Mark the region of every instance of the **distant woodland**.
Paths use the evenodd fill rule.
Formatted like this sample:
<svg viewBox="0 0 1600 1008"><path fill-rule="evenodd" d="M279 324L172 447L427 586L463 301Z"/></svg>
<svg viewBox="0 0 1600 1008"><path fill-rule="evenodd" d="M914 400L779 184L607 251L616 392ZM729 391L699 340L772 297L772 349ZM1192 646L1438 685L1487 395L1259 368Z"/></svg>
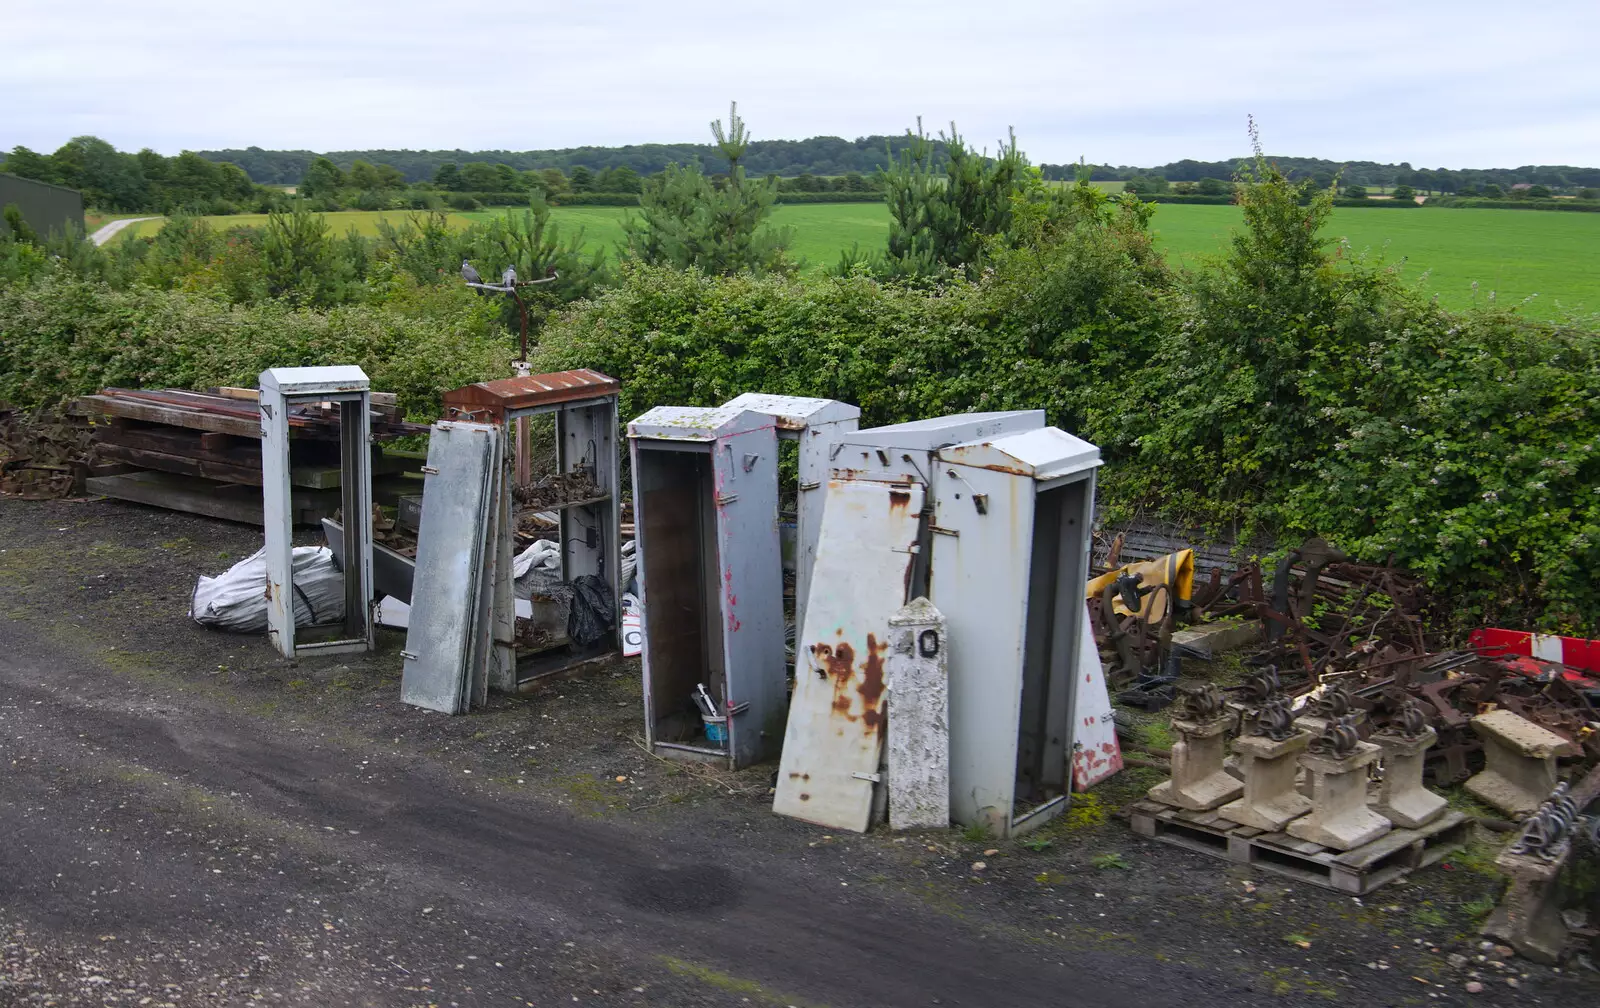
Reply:
<svg viewBox="0 0 1600 1008"><path fill-rule="evenodd" d="M652 144L536 151L273 151L257 148L186 152L168 158L151 150L124 153L98 137L82 136L70 140L50 154L15 146L0 162L0 171L80 189L91 207L118 212L226 214L286 210L292 200L285 187L312 201L312 210L473 209L487 205L525 205L535 191L556 203L635 206L647 180L659 180L670 165L697 166L720 179L729 161L713 144ZM1363 200L1373 189L1403 197L1418 194L1471 198L1576 196L1587 205L1547 200L1538 206L1584 210L1600 193L1600 168L1531 165L1515 168L1451 169L1280 156L1273 159L1288 179L1328 188L1337 181L1345 196ZM881 195L883 171L917 148L935 159L946 157L951 147L943 138L908 135L753 141L743 147L738 166L752 178L771 178L779 202L871 201ZM1119 181L1145 198L1229 202L1238 161L1185 160L1151 167L1048 163L1037 166L1045 180L1070 181L1085 172L1091 181ZM979 149L972 157L991 161L996 153Z"/></svg>
<svg viewBox="0 0 1600 1008"><path fill-rule="evenodd" d="M326 152L265 150L259 149L198 151L203 158L239 165L256 183L296 185L319 155L348 171L357 161L394 166L409 183L432 181L443 164L504 164L519 172L558 168L569 174L578 166L596 172L625 167L642 176L659 173L668 163L718 165L721 159L714 145L685 143L520 151L442 151L379 150ZM1341 184L1380 187L1410 185L1420 191L1454 192L1466 186L1531 184L1555 187L1600 187L1600 168L1551 165L1474 169L1415 168L1409 163L1387 164L1365 161L1342 162L1316 158L1273 157L1291 179L1316 178L1325 185L1337 176ZM906 135L835 138L751 141L742 162L750 175L775 174L782 177L870 174L887 167L911 141ZM1230 178L1241 158L1222 161L1181 160L1158 166L1087 165L1093 180L1129 180L1146 175L1175 182ZM1041 164L1046 180L1075 179L1077 164ZM936 153L944 147L935 141Z"/></svg>

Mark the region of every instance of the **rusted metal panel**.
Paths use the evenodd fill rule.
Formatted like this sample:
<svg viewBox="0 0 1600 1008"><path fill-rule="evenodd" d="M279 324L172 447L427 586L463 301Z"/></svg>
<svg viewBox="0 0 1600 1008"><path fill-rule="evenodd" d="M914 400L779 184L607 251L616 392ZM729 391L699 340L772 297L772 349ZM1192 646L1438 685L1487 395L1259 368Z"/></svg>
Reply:
<svg viewBox="0 0 1600 1008"><path fill-rule="evenodd" d="M1073 705L1072 780L1074 791L1084 791L1122 769L1123 763L1113 719L1113 709L1103 667L1086 612L1079 633L1079 649Z"/></svg>
<svg viewBox="0 0 1600 1008"><path fill-rule="evenodd" d="M831 479L827 486L825 511L803 631L798 639L796 676L774 804L775 812L835 828L865 831L870 823L873 791L884 740L884 680L891 619L906 600L925 492L921 485Z"/></svg>
<svg viewBox="0 0 1600 1008"><path fill-rule="evenodd" d="M616 395L620 386L617 380L592 369L573 370L475 383L446 392L443 397L446 418L495 423L502 422L506 412Z"/></svg>

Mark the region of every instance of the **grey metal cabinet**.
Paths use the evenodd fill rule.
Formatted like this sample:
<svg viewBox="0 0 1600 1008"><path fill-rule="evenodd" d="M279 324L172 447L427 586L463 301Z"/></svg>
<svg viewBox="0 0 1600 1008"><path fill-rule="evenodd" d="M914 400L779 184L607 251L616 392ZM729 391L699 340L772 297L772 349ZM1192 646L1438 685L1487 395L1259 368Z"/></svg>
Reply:
<svg viewBox="0 0 1600 1008"><path fill-rule="evenodd" d="M820 533L825 493L833 447L841 438L858 430L860 407L830 399L745 393L724 404L725 408L750 410L774 417L779 440L793 440L798 444L795 539L795 626L803 628L805 606Z"/></svg>
<svg viewBox="0 0 1600 1008"><path fill-rule="evenodd" d="M629 423L644 642L643 661L646 738L653 751L667 757L721 763L736 769L774 754L782 733L786 692L777 500L777 433L772 415L734 408L657 407Z"/></svg>
<svg viewBox="0 0 1600 1008"><path fill-rule="evenodd" d="M1042 429L950 446L937 453L941 489L934 500L930 597L949 622L951 816L960 823L986 826L995 836L1006 837L1028 830L1065 810L1069 795L1068 761L1073 742L1072 708L1082 630L1098 448L1056 428Z"/></svg>
<svg viewBox="0 0 1600 1008"><path fill-rule="evenodd" d="M372 650L374 642L372 556L371 395L369 378L358 366L334 366L271 368L260 374L258 400L262 433L263 514L267 584L269 638L280 653L289 659L306 652L337 653ZM342 638L298 643L292 594L292 519L289 450L291 408L300 403L336 403L340 414L341 470L341 503L347 529L337 558L345 580L345 618Z"/></svg>

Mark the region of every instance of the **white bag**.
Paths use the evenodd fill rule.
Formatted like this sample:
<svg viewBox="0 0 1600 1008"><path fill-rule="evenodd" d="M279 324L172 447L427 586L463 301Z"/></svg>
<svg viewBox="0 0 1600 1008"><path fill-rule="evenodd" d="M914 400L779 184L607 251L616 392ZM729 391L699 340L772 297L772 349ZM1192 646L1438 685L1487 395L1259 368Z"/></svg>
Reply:
<svg viewBox="0 0 1600 1008"><path fill-rule="evenodd" d="M263 549L216 577L200 576L193 594L189 616L200 624L232 632L261 633L267 630L266 565ZM292 565L292 576L295 622L298 627L341 623L344 618L344 578L329 547L294 547Z"/></svg>
<svg viewBox="0 0 1600 1008"><path fill-rule="evenodd" d="M561 582L561 547L554 541L541 539L536 541L514 558L513 569L514 597L527 601L535 594L546 595L554 593Z"/></svg>

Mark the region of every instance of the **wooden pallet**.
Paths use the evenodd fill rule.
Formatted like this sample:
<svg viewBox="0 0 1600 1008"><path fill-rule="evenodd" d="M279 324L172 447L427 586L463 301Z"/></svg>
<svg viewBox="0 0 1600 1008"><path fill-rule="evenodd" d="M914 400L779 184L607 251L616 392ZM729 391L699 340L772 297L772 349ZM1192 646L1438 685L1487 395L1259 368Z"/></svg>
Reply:
<svg viewBox="0 0 1600 1008"><path fill-rule="evenodd" d="M1150 801L1141 801L1129 808L1130 821L1134 832L1180 847L1352 895L1365 895L1381 886L1441 860L1468 840L1472 823L1461 811L1449 810L1428 826L1416 830L1396 828L1370 843L1342 852L1278 832L1269 832L1235 823L1213 812L1196 812L1172 808Z"/></svg>

